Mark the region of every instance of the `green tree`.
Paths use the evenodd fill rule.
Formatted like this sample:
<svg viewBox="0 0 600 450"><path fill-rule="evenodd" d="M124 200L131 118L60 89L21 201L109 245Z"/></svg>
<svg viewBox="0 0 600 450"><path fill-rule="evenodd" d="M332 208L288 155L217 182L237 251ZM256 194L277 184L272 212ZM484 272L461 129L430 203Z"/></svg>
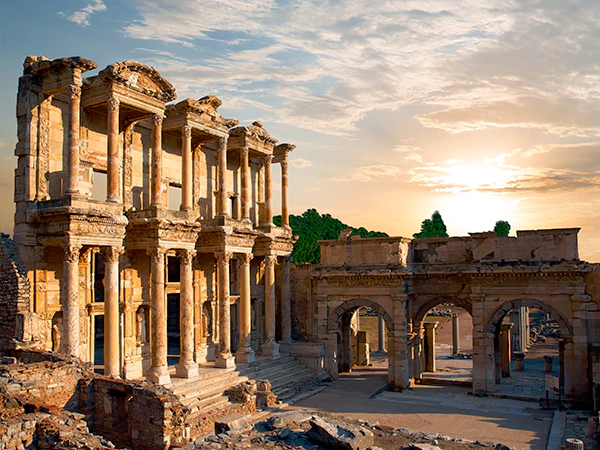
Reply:
<svg viewBox="0 0 600 450"><path fill-rule="evenodd" d="M440 213L437 210L432 214L431 219L425 219L422 223L420 232L413 234L413 238L420 238L443 237L448 237L447 230Z"/></svg>
<svg viewBox="0 0 600 450"><path fill-rule="evenodd" d="M506 221L499 220L496 223L493 231L495 232L496 236L508 236L511 228L510 224Z"/></svg>

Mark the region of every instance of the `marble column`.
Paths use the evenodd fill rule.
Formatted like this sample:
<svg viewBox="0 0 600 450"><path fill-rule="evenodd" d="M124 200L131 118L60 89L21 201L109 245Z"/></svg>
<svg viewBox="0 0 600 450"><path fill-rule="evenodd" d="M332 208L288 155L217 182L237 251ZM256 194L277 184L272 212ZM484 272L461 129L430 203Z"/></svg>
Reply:
<svg viewBox="0 0 600 450"><path fill-rule="evenodd" d="M160 114L153 114L153 124L151 140L152 154L152 167L151 200L151 206L162 206L162 193L163 189L162 172L162 128L163 116Z"/></svg>
<svg viewBox="0 0 600 450"><path fill-rule="evenodd" d="M120 336L119 313L119 258L123 251L123 247L106 247L102 249L105 262L104 293L104 374L108 376L120 377Z"/></svg>
<svg viewBox="0 0 600 450"><path fill-rule="evenodd" d="M180 288L180 358L176 368L176 376L186 378L193 378L198 376L198 366L194 359L194 307L193 284L193 259L196 253L196 250L180 250L178 254L180 261Z"/></svg>
<svg viewBox="0 0 600 450"><path fill-rule="evenodd" d="M70 99L69 108L69 118L68 147L69 151L65 170L67 174L65 194L79 194L80 143L80 114L81 92L81 87L72 83L68 89Z"/></svg>
<svg viewBox="0 0 600 450"><path fill-rule="evenodd" d="M249 147L246 145L244 145L241 150L241 158L240 162L241 170L241 218L246 221L250 221L250 209L251 205L250 190L250 179L249 156Z"/></svg>
<svg viewBox="0 0 600 450"><path fill-rule="evenodd" d="M265 216L264 221L266 222L262 225L271 226L273 225L272 193L272 164L273 156L269 155L265 157L265 165L264 163L265 171Z"/></svg>
<svg viewBox="0 0 600 450"><path fill-rule="evenodd" d="M255 361L255 355L251 345L251 283L250 264L253 254L239 254L238 259L240 262L240 315L239 340L240 342L239 349L236 353L236 362L241 363L250 363Z"/></svg>
<svg viewBox="0 0 600 450"><path fill-rule="evenodd" d="M61 347L64 353L74 356L79 357L80 337L80 319L79 290L79 262L81 245L76 245L68 244L64 246L65 254L63 280L63 297L62 301L63 315L63 343Z"/></svg>
<svg viewBox="0 0 600 450"><path fill-rule="evenodd" d="M285 159L281 161L281 173L282 179L281 183L282 189L282 227L289 227L289 222L288 189L288 165L287 154Z"/></svg>
<svg viewBox="0 0 600 450"><path fill-rule="evenodd" d="M436 347L435 330L438 326L438 322L424 322L425 332L425 372L436 372Z"/></svg>
<svg viewBox="0 0 600 450"><path fill-rule="evenodd" d="M453 347L452 354L454 355L458 355L460 351L460 346L459 323L459 318L457 314L453 314L452 317L452 343Z"/></svg>
<svg viewBox="0 0 600 450"><path fill-rule="evenodd" d="M168 349L167 330L167 320L165 294L165 258L166 250L163 248L157 248L148 251L150 255L151 281L151 340L150 344L151 360L151 366L147 374L147 379L160 384L170 384L171 381L168 369L167 354Z"/></svg>
<svg viewBox="0 0 600 450"><path fill-rule="evenodd" d="M193 178L192 147L192 130L190 125L187 124L182 127L182 202L180 208L181 211L192 211L193 196L192 192Z"/></svg>
<svg viewBox="0 0 600 450"><path fill-rule="evenodd" d="M108 105L107 130L108 143L107 158L107 202L111 202L120 203L119 178L121 170L121 159L119 153L119 115L120 101L115 98L108 98Z"/></svg>
<svg viewBox="0 0 600 450"><path fill-rule="evenodd" d="M219 313L219 345L217 354L215 358L215 367L222 368L226 368L235 367L235 359L231 352L231 329L230 310L231 306L230 301L230 289L229 262L233 253L225 252L214 252L217 259L218 291Z"/></svg>
<svg viewBox="0 0 600 450"><path fill-rule="evenodd" d="M265 259L265 324L266 338L261 347L263 356L268 356L275 357L279 356L279 344L275 341L276 327L276 308L275 285L275 271L276 255L267 255Z"/></svg>
<svg viewBox="0 0 600 450"><path fill-rule="evenodd" d="M385 327L384 320L382 316L378 315L378 352L385 352Z"/></svg>
<svg viewBox="0 0 600 450"><path fill-rule="evenodd" d="M282 323L282 342L291 342L292 340L291 334L292 330L291 321L291 281L290 268L292 260L291 254L284 256L281 271L281 301Z"/></svg>
<svg viewBox="0 0 600 450"><path fill-rule="evenodd" d="M511 323L501 323L500 344L501 371L502 377L510 377L511 350L511 329L514 325Z"/></svg>
<svg viewBox="0 0 600 450"><path fill-rule="evenodd" d="M217 216L228 216L227 205L227 144L228 140L226 136L219 139L218 153L217 157L218 161L217 163L218 169L218 188L217 211Z"/></svg>

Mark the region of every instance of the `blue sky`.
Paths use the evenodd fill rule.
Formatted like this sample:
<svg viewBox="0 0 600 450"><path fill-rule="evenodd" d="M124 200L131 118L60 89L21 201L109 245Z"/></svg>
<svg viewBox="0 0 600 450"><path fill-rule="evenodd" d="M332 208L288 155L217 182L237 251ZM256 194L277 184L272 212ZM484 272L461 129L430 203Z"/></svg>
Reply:
<svg viewBox="0 0 600 450"><path fill-rule="evenodd" d="M14 117L17 82L26 55L43 55L51 59L79 54L97 62L100 69L113 62L131 59L153 66L176 87L179 99L215 94L223 100L222 115L250 123L259 118L275 138L298 145L292 156L290 179L291 212L297 214L312 206L349 224L406 236L418 231L421 221L439 208L452 236L492 229L496 220L508 220L515 229L580 227L580 257L600 261L600 38L600 3L595 0L511 0L350 1L204 1L96 0L1 2L0 35L0 188L3 211L11 211L16 125ZM0 231L11 232L13 214L0 215Z"/></svg>

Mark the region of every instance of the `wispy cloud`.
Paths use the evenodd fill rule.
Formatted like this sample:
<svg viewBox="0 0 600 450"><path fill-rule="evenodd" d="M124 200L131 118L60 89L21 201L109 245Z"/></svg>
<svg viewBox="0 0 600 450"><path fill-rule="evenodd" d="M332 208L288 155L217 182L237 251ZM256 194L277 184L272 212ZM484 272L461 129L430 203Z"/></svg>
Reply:
<svg viewBox="0 0 600 450"><path fill-rule="evenodd" d="M385 177L393 177L398 175L402 172L397 166L389 165L372 165L368 166L364 166L360 167L353 173L349 175L330 178L333 181L353 181L362 182L371 181L376 178Z"/></svg>
<svg viewBox="0 0 600 450"><path fill-rule="evenodd" d="M299 158L295 158L290 160L289 163L291 166L300 169L310 167L312 166L312 162L308 160Z"/></svg>
<svg viewBox="0 0 600 450"><path fill-rule="evenodd" d="M419 152L419 148L415 146L405 145L402 144L395 147L393 151L401 154L405 160L411 160L417 162L423 162L423 157Z"/></svg>
<svg viewBox="0 0 600 450"><path fill-rule="evenodd" d="M92 2L81 10L77 11L70 15L67 15L60 11L59 14L68 20L77 24L81 26L89 26L90 24L89 18L93 13L106 10L106 6L102 0L92 0Z"/></svg>

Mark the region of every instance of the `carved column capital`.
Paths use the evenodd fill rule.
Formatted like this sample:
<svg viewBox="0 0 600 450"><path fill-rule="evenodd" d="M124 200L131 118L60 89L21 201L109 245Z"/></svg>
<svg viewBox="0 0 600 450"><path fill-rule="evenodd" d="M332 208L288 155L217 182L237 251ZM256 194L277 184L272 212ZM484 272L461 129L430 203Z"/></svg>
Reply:
<svg viewBox="0 0 600 450"><path fill-rule="evenodd" d="M161 114L155 114L152 116L153 124L156 127L162 126L163 119L163 115Z"/></svg>
<svg viewBox="0 0 600 450"><path fill-rule="evenodd" d="M159 263L164 262L165 255L167 250L164 248L156 248L152 249L148 249L146 252L148 256L149 255L151 259L151 263Z"/></svg>
<svg viewBox="0 0 600 450"><path fill-rule="evenodd" d="M79 262L80 258L80 251L82 246L78 244L64 244L62 247L65 253L65 262L70 264L71 263Z"/></svg>
<svg viewBox="0 0 600 450"><path fill-rule="evenodd" d="M197 251L195 250L180 250L176 253L179 258L182 265L188 265L192 264L194 256L195 257L197 253Z"/></svg>
<svg viewBox="0 0 600 450"><path fill-rule="evenodd" d="M192 129L190 125L189 124L185 124L182 128L182 137L185 138L189 138L191 137Z"/></svg>
<svg viewBox="0 0 600 450"><path fill-rule="evenodd" d="M119 111L120 104L120 100L119 100L116 98L112 97L108 99L108 110L111 112L115 112Z"/></svg>
<svg viewBox="0 0 600 450"><path fill-rule="evenodd" d="M229 263L234 254L230 252L226 252L220 251L219 252L215 252L214 255L217 260L217 265L221 268L227 267Z"/></svg>
<svg viewBox="0 0 600 450"><path fill-rule="evenodd" d="M71 84L70 86L69 84L68 91L69 97L72 99L81 97L81 87L77 85L73 84Z"/></svg>
<svg viewBox="0 0 600 450"><path fill-rule="evenodd" d="M249 155L249 146L246 144L244 144L241 149L241 153L244 158L247 158Z"/></svg>
<svg viewBox="0 0 600 450"><path fill-rule="evenodd" d="M262 158L264 166L265 165L270 165L272 162L273 158L274 158L272 154L268 155L267 155Z"/></svg>
<svg viewBox="0 0 600 450"><path fill-rule="evenodd" d="M124 248L122 247L103 247L101 250L106 262L113 263L115 263L119 261L119 259L120 255L124 253Z"/></svg>
<svg viewBox="0 0 600 450"><path fill-rule="evenodd" d="M288 162L287 158L283 160L280 163L282 171L283 172L287 173L288 169Z"/></svg>
<svg viewBox="0 0 600 450"><path fill-rule="evenodd" d="M253 257L253 254L251 253L243 253L237 255L237 258L240 262L241 266L248 266L250 263Z"/></svg>
<svg viewBox="0 0 600 450"><path fill-rule="evenodd" d="M274 255L266 255L264 258L266 268L274 268L277 261L277 257Z"/></svg>
<svg viewBox="0 0 600 450"><path fill-rule="evenodd" d="M228 140L228 136L222 136L224 137L220 137L218 141L219 141L219 148L224 149L226 149L227 144Z"/></svg>

